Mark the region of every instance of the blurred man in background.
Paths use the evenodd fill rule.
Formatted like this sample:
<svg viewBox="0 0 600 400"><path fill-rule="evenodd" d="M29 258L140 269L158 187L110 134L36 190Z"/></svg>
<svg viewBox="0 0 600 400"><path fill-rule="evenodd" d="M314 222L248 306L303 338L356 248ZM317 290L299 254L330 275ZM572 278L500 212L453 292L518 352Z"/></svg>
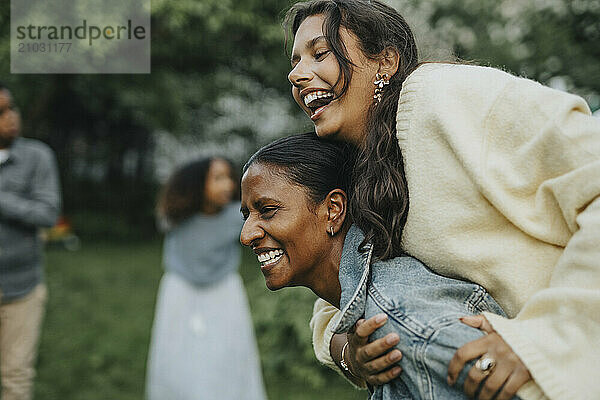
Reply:
<svg viewBox="0 0 600 400"><path fill-rule="evenodd" d="M48 146L38 140L19 138L21 120L9 90L0 83L0 367L2 400L28 400L32 398L33 390L34 367L41 325L44 313L47 294L43 279L42 256L42 243L38 233L39 228L53 226L59 214L60 202L59 180L54 155Z"/></svg>

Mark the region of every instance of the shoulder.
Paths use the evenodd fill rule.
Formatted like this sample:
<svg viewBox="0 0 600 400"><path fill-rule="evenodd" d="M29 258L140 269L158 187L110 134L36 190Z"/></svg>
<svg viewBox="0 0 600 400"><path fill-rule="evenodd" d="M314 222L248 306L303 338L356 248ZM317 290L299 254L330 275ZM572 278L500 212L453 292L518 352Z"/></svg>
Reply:
<svg viewBox="0 0 600 400"><path fill-rule="evenodd" d="M397 123L397 131L398 139L403 139L408 136L408 132L416 122L428 122L434 119L438 119L455 124L461 121L466 123L481 122L500 97L505 93L521 93L521 97L512 96L517 99L531 96L530 92L535 92L535 88L542 88L540 84L534 81L518 77L504 71L495 68L472 65L439 63L426 63L421 65L409 75L403 85L398 104Z"/></svg>
<svg viewBox="0 0 600 400"><path fill-rule="evenodd" d="M409 256L400 256L392 259L374 261L371 267L371 279L372 285L378 289L384 296L390 296L394 298L400 298L409 293L419 293L433 286L439 276L428 270L426 266L417 259Z"/></svg>
<svg viewBox="0 0 600 400"><path fill-rule="evenodd" d="M15 150L26 154L41 157L47 159L53 159L53 152L49 146L43 142L39 140L30 138L25 138L21 137L14 142Z"/></svg>
<svg viewBox="0 0 600 400"><path fill-rule="evenodd" d="M417 68L414 72L409 75L403 87L403 91L414 89L420 90L423 94L430 94L433 98L438 97L434 94L453 92L454 96L468 95L474 92L488 92L495 87L502 87L511 81L528 81L525 79L519 78L509 73L496 68L475 65L459 64L437 63L424 63Z"/></svg>
<svg viewBox="0 0 600 400"><path fill-rule="evenodd" d="M422 285L427 286L433 282L445 278L432 272L419 260L411 256L405 255L386 260L377 260L372 265L372 272L374 279L385 282L391 285L397 284L401 285L420 286Z"/></svg>
<svg viewBox="0 0 600 400"><path fill-rule="evenodd" d="M372 268L372 274L373 282L377 282L391 288L392 293L400 293L400 296L411 296L407 293L418 293L422 295L429 301L434 300L436 291L439 290L441 294L440 300L442 305L444 302L444 294L449 289L457 293L467 293L467 295L474 292L486 291L479 285L474 283L445 276L434 272L426 265L418 259L409 255L405 255L384 261L379 260L373 263ZM398 292L398 288L404 288L403 292Z"/></svg>

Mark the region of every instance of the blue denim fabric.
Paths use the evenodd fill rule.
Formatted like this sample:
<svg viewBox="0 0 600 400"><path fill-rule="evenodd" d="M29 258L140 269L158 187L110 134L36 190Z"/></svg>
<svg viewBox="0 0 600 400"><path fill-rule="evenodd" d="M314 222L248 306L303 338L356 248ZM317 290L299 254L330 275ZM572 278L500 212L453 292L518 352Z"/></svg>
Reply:
<svg viewBox="0 0 600 400"><path fill-rule="evenodd" d="M462 387L468 371L475 362L467 364L454 386L450 387L446 381L448 365L456 350L463 345L481 337L483 333L460 322L459 317L488 311L505 316L501 308L482 286L472 283L448 278L435 274L415 258L404 256L384 261L371 262L372 250L370 246L362 253L357 250L365 235L355 226L351 226L345 240L339 274L342 291L340 303L343 315L335 331L339 333L347 332L359 318L368 318L380 313L388 314L388 322L371 336L370 340L378 339L391 332L396 332L401 338L396 348L402 352L403 357L399 364L403 369L400 377L385 385L376 387L371 400L406 399L466 399Z"/></svg>

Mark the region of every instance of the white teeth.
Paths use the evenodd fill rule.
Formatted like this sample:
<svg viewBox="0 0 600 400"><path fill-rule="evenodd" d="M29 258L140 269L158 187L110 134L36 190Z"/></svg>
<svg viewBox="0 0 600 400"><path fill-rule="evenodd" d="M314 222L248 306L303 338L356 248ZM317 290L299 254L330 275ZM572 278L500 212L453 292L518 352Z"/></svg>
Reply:
<svg viewBox="0 0 600 400"><path fill-rule="evenodd" d="M279 249L278 249L262 253L257 255L258 261L263 264L266 263L277 260L281 257L280 256L284 254L283 250Z"/></svg>
<svg viewBox="0 0 600 400"><path fill-rule="evenodd" d="M333 93L326 91L315 91L308 93L304 98L304 102L306 106L316 99L333 97Z"/></svg>

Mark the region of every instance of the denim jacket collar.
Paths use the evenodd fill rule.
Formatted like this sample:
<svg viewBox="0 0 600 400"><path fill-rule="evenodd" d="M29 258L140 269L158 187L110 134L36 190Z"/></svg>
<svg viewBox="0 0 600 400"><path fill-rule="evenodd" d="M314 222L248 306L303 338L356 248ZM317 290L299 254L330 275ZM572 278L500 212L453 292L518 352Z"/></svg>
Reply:
<svg viewBox="0 0 600 400"><path fill-rule="evenodd" d="M335 333L341 333L348 332L353 325L363 316L365 308L367 296L367 286L370 274L370 268L373 249L371 244L368 244L365 251L360 252L359 247L364 238L364 234L356 225L352 225L348 231L345 238L339 270L339 279L342 291L340 302L340 307L342 316L335 329Z"/></svg>

